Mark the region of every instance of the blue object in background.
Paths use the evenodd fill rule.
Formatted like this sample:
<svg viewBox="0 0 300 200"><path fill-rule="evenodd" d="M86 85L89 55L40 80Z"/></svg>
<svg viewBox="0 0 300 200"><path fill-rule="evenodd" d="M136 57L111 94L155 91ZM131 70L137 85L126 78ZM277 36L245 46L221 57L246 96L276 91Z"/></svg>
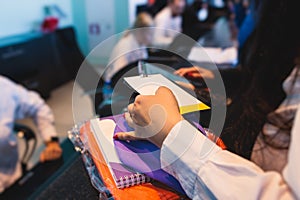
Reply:
<svg viewBox="0 0 300 200"><path fill-rule="evenodd" d="M113 90L111 86L111 83L109 82L104 82L104 84L102 88L102 92L104 100L106 101L111 99L112 94Z"/></svg>
<svg viewBox="0 0 300 200"><path fill-rule="evenodd" d="M244 44L249 36L251 35L255 28L255 23L256 25L254 18L253 12L250 12L246 17L239 30L238 38L239 48L241 48Z"/></svg>
<svg viewBox="0 0 300 200"><path fill-rule="evenodd" d="M244 44L250 35L251 35L255 28L256 24L256 10L258 9L255 9L256 5L255 5L254 1L251 1L248 14L247 14L239 28L239 32L238 37L239 48L241 48Z"/></svg>
<svg viewBox="0 0 300 200"><path fill-rule="evenodd" d="M102 88L103 101L101 103L98 107L99 109L103 109L104 107L108 105L112 105L112 97L111 99L113 91L113 90L111 86L111 83L109 82L104 82L104 84Z"/></svg>

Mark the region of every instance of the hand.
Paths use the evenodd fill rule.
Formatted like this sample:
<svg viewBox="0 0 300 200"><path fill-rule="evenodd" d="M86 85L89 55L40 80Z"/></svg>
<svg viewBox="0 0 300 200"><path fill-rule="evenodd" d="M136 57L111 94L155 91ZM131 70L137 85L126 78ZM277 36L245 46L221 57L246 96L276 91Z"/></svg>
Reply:
<svg viewBox="0 0 300 200"><path fill-rule="evenodd" d="M195 91L195 86L192 84L179 81L175 81L179 86L183 86L182 87L193 91L194 89Z"/></svg>
<svg viewBox="0 0 300 200"><path fill-rule="evenodd" d="M172 92L168 88L164 87L159 87L155 95L141 95L137 96L133 104L128 105L128 113L125 113L125 118L129 126L135 129L135 132L119 133L114 137L121 140L125 140L146 139L154 144L159 147L161 147L164 140L173 127L180 121L182 120L182 116L180 114L178 104L176 99Z"/></svg>
<svg viewBox="0 0 300 200"><path fill-rule="evenodd" d="M42 153L40 155L40 161L43 162L48 161L55 160L61 157L62 153L62 150L58 142L48 142L46 145L46 147Z"/></svg>
<svg viewBox="0 0 300 200"><path fill-rule="evenodd" d="M188 68L180 68L180 69L175 71L174 73L177 75L189 78L193 78L193 79L197 78L201 78L214 79L214 75L212 71L210 70L209 70L196 66Z"/></svg>

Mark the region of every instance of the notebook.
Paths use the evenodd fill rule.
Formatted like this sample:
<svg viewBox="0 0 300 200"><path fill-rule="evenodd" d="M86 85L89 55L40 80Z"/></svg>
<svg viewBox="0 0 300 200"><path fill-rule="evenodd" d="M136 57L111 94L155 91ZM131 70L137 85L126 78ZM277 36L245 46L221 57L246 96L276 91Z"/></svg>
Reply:
<svg viewBox="0 0 300 200"><path fill-rule="evenodd" d="M206 62L210 63L213 62L217 64L226 63L236 64L237 60L238 53L236 48L234 47L229 47L224 49L220 48L206 47L200 47L196 46L191 49L191 51L188 56L188 60L192 61L201 62Z"/></svg>
<svg viewBox="0 0 300 200"><path fill-rule="evenodd" d="M167 66L161 65L162 66L152 64L150 63L144 62L144 66L147 74L160 74L167 78L168 79L173 81L176 82L190 83L185 77L179 76L175 74L174 73L174 69Z"/></svg>
<svg viewBox="0 0 300 200"><path fill-rule="evenodd" d="M105 119L101 120L97 118L91 120L90 126L96 141L102 153L104 158L113 178L117 188L124 188L144 183L150 182L150 178L144 174L138 172L129 167L122 163L117 154L113 140L114 130L115 132L116 125L114 121L110 119Z"/></svg>
<svg viewBox="0 0 300 200"><path fill-rule="evenodd" d="M170 188L181 194L185 194L185 193L179 182L171 175L161 169L160 160L160 149L150 142L145 140L129 141L113 140L114 144L115 150L119 158L125 166L129 166L133 169L142 173L154 180L158 181L166 185ZM113 120L116 124L114 130L114 134L120 132L133 131L132 127L129 127L123 115L122 114L113 116L101 118L101 120ZM192 114L188 114L184 117L189 121L204 134L206 134L204 130L198 123L194 122L194 117Z"/></svg>
<svg viewBox="0 0 300 200"><path fill-rule="evenodd" d="M178 102L181 114L185 114L191 112L210 109L210 107L205 104L184 90L177 85L173 82L161 74L150 74L152 75L145 76L141 76L125 77L124 79L126 83L140 94L145 95L154 95L156 91L160 86L164 86L168 88L172 91Z"/></svg>

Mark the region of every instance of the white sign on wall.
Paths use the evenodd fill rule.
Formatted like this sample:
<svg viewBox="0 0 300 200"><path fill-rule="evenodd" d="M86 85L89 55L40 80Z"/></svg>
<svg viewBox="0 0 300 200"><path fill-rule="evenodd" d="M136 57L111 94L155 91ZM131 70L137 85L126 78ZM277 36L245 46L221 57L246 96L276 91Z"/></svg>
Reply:
<svg viewBox="0 0 300 200"><path fill-rule="evenodd" d="M86 9L88 30L89 50L91 50L97 46L100 43L115 33L115 18L114 1L110 0L109 1L105 0L87 0L86 3ZM110 53L108 52L101 52L104 54ZM104 57L106 57L105 54Z"/></svg>

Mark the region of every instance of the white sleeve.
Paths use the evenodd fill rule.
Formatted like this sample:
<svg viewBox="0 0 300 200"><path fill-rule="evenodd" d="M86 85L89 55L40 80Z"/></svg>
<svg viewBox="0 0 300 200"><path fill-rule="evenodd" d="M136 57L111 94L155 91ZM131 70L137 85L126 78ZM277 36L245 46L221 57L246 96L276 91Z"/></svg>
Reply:
<svg viewBox="0 0 300 200"><path fill-rule="evenodd" d="M265 172L253 163L228 151L222 150L202 134L186 121L182 121L175 125L165 140L161 150L161 163L164 170L176 177L190 198L195 199L208 199L212 198L212 194L218 199L294 199L295 195L299 195L300 190L299 185L299 178L297 169L299 169L300 162L292 163L294 171L291 170L288 163L286 169L285 174L289 174L291 178L282 175L276 172ZM291 159L296 158L297 152L290 148ZM293 134L296 134L294 129ZM293 189L294 193L290 190Z"/></svg>
<svg viewBox="0 0 300 200"><path fill-rule="evenodd" d="M159 46L165 47L171 44L173 40L173 37L168 36L167 33L168 21L167 16L162 16L158 15L154 20L155 26L154 39L153 44L154 42L154 45L161 47Z"/></svg>
<svg viewBox="0 0 300 200"><path fill-rule="evenodd" d="M26 89L20 85L15 85L13 88L17 105L17 109L15 113L15 118L17 119L21 119L27 117L29 117L33 119L36 125L37 126L43 140L46 141L50 140L52 136L57 136L57 134L56 130L54 126L54 117L52 112L50 108L45 102L39 95L39 94L33 91L30 91Z"/></svg>
<svg viewBox="0 0 300 200"><path fill-rule="evenodd" d="M300 140L300 103L297 110L297 113L294 121L292 130L291 135L291 140L288 155L288 162L283 171L283 174L287 183L294 192L299 200L300 198L300 176L299 172L300 160L299 154L300 152L300 148L299 144Z"/></svg>

